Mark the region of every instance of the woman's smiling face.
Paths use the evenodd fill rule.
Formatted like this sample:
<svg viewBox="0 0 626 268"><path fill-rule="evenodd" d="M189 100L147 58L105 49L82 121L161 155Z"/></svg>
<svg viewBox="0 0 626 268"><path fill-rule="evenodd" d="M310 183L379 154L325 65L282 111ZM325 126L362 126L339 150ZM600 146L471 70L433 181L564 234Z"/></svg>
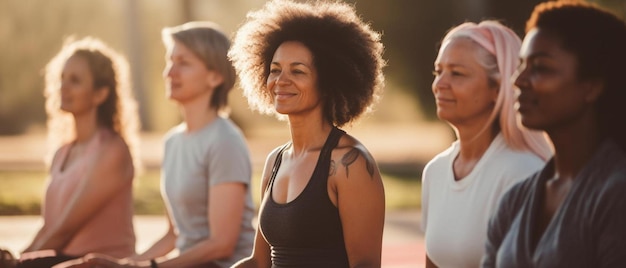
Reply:
<svg viewBox="0 0 626 268"><path fill-rule="evenodd" d="M524 39L520 53L520 64L514 84L519 88L517 104L523 125L529 128L549 131L549 130L570 124L578 119L587 111L593 107L594 98L592 89L595 85L591 82L580 78L577 71L578 63L576 55L564 49L561 44L561 40L546 30L535 28L528 32Z"/></svg>
<svg viewBox="0 0 626 268"><path fill-rule="evenodd" d="M456 126L463 124L484 123L489 117L492 112L498 93L498 87L489 83L487 72L477 59L478 51L481 47L469 38L457 37L443 43L441 47L437 58L434 64L434 79L432 83L432 90L436 100L438 117Z"/></svg>
<svg viewBox="0 0 626 268"><path fill-rule="evenodd" d="M317 72L314 65L312 52L300 42L288 41L281 44L275 52L270 67L270 72L267 81L267 89L273 97L274 105L278 113L292 115L313 110L319 110L321 113L321 100L317 86Z"/></svg>

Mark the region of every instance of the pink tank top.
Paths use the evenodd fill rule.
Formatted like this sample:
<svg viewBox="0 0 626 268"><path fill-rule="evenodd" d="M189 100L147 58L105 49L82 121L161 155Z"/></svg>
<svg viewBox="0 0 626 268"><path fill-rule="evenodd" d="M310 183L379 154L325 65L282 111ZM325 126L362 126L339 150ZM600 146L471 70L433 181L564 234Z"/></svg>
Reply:
<svg viewBox="0 0 626 268"><path fill-rule="evenodd" d="M107 202L103 208L98 210L94 216L90 219L78 230L73 238L63 251L64 255L81 256L90 253L101 253L119 258L131 256L135 253L135 236L132 221L133 212L132 181L129 181L127 185ZM109 130L102 130L93 138L87 144L84 155L77 159L72 164L61 170L64 161L68 155L70 146L61 147L58 157L51 167L49 183L46 192L43 210L43 217L46 222L54 222L63 212L67 203L86 173L90 165L94 163L95 157L100 153L101 141L105 135L114 135Z"/></svg>

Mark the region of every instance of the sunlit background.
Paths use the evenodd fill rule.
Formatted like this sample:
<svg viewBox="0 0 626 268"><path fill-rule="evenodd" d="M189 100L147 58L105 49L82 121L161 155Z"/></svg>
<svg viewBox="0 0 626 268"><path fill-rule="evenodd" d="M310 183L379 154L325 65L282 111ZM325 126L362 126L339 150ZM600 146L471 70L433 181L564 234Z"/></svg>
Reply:
<svg viewBox="0 0 626 268"><path fill-rule="evenodd" d="M142 127L142 156L147 170L140 181L158 181L158 169L162 152L161 139L163 132L179 123L181 118L176 106L164 97L164 83L161 75L164 64L164 48L161 42L160 32L163 27L176 25L193 20L209 20L219 23L231 36L245 18L246 12L262 7L264 0L55 0L0 0L0 215L17 214L38 214L45 175L43 159L45 144L45 120L42 70L50 58L59 51L64 40L70 36L80 37L91 36L98 37L126 56L131 64L134 93L139 102ZM530 0L364 0L352 1L363 18L376 30L382 32L388 66L386 70L387 85L384 96L374 112L346 129L365 143L379 163L386 182L388 198L398 197L397 208L417 208L419 204L419 180L422 167L432 156L448 146L455 137L449 127L436 119L430 87L432 66L440 39L447 29L465 21L477 21L483 19L498 19L522 35L525 21L536 3L542 1ZM230 96L231 117L244 131L253 153L255 173L259 173L266 154L275 146L289 139L286 124L271 117L258 115L250 111L240 89L236 88ZM620 16L626 15L626 0L596 1L613 10ZM138 192L139 200L147 195L160 200L155 187L146 193ZM394 183L400 183L399 190L395 190ZM144 201L144 205L149 207L152 201Z"/></svg>
<svg viewBox="0 0 626 268"><path fill-rule="evenodd" d="M162 134L181 120L177 107L165 98L162 74L165 52L160 35L161 29L194 20L210 20L216 22L232 37L248 11L260 8L265 1L253 0L0 0L0 248L7 248L15 254L23 250L41 224L40 212L47 174L44 162L46 133L43 91L43 70L46 64L60 49L65 38L92 36L99 38L127 57L131 65L133 89L139 104L142 129L140 153L146 171L135 178L134 196L136 219L135 224L138 240L137 249L142 252L165 228L164 209L159 190L159 168L162 155ZM448 29L462 22L496 18L523 36L524 24L537 0L352 0L363 19L371 23L372 28L382 33L388 65L385 70L386 84L384 96L374 111L346 130L365 144L378 162L385 186L387 211L392 211L386 218L382 257L384 268L424 267L423 236L420 230L421 171L425 163L454 140L454 133L446 124L437 120L431 89L433 63L440 39ZM250 111L239 87L230 94L231 117L243 130L251 149L254 167L253 197L258 207L260 174L265 157L273 148L287 141L289 136L286 124L271 117L258 115ZM626 16L626 0L594 0L622 17Z"/></svg>

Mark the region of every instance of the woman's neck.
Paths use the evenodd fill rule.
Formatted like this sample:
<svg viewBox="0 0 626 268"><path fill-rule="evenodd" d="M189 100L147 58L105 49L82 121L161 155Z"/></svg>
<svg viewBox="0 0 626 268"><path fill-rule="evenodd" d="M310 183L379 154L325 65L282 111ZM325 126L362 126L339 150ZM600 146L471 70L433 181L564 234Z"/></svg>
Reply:
<svg viewBox="0 0 626 268"><path fill-rule="evenodd" d="M583 117L582 119L566 126L562 126L557 129L546 130L554 145L555 153L554 157L555 167L555 173L562 179L574 179L579 172L591 158L605 137L600 133L597 121L590 117Z"/></svg>
<svg viewBox="0 0 626 268"><path fill-rule="evenodd" d="M75 142L80 144L89 141L96 133L100 127L97 121L96 111L95 110L92 112L77 116L74 116L75 138Z"/></svg>
<svg viewBox="0 0 626 268"><path fill-rule="evenodd" d="M456 129L457 137L459 141L460 148L458 157L462 160L476 160L480 159L487 150L495 138L498 134L498 130L494 127L486 128L480 127L468 127L460 128Z"/></svg>
<svg viewBox="0 0 626 268"><path fill-rule="evenodd" d="M486 129L482 128L461 128L456 130L460 148L459 153L455 158L453 164L454 176L457 181L462 179L469 175L473 170L486 151L487 151L497 134L495 127L491 127Z"/></svg>
<svg viewBox="0 0 626 268"><path fill-rule="evenodd" d="M310 118L295 118L291 115L289 118L289 125L293 150L296 155L306 152L313 149L321 149L333 127L332 124L324 120L320 117Z"/></svg>
<svg viewBox="0 0 626 268"><path fill-rule="evenodd" d="M218 117L218 113L217 109L210 107L208 102L202 101L195 101L197 102L192 102L181 105L181 111L187 128L187 132L193 132L198 130L202 128L212 122Z"/></svg>

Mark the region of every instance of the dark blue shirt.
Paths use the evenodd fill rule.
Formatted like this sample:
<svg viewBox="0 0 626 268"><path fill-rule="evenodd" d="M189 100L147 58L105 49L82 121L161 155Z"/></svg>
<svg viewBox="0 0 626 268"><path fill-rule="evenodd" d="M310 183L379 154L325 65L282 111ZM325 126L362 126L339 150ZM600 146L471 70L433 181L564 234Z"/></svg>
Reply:
<svg viewBox="0 0 626 268"><path fill-rule="evenodd" d="M540 216L546 181L552 176L554 167L554 160L550 161L543 170L510 189L501 200L498 211L490 221L485 255L483 259L482 267L522 267L526 268L583 267L626 267L626 153L613 141L604 141L574 180L572 187L541 236L533 243L533 234Z"/></svg>

